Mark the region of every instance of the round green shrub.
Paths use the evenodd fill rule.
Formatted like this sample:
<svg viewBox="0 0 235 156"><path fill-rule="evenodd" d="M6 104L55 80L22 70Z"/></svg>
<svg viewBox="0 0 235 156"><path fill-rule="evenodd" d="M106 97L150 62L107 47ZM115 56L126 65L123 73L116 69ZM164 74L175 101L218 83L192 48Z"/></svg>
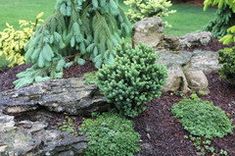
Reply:
<svg viewBox="0 0 235 156"><path fill-rule="evenodd" d="M223 78L232 84L235 85L235 47L231 48L226 48L220 51L219 54L219 62L222 66L222 68L220 70L220 74L222 78Z"/></svg>
<svg viewBox="0 0 235 156"><path fill-rule="evenodd" d="M83 132L88 138L88 147L85 153L86 156L132 156L137 153L140 149L139 144L140 137L138 133L134 131L132 121L128 120L117 115L116 115L109 113L104 113L93 120L93 119L86 119L82 125L81 126L81 132Z"/></svg>
<svg viewBox="0 0 235 156"><path fill-rule="evenodd" d="M220 108L216 106L214 106L212 102L202 100L197 97L193 97L195 98L188 99L184 99L178 103L174 105L172 109L172 113L179 119L185 129L191 133L192 135L197 136L208 138L220 137L221 138L230 133L232 133L233 129L232 123L230 119L226 116L225 112Z"/></svg>
<svg viewBox="0 0 235 156"><path fill-rule="evenodd" d="M157 56L154 50L150 48L143 45L140 45L134 49L128 48L124 48L118 52L118 56L113 64L109 65L105 65L97 74L97 84L100 89L111 103L113 103L120 112L125 115L131 117L137 116L145 110L145 103L161 95L161 88L165 82L167 76L167 72L165 66L156 64L156 58Z"/></svg>

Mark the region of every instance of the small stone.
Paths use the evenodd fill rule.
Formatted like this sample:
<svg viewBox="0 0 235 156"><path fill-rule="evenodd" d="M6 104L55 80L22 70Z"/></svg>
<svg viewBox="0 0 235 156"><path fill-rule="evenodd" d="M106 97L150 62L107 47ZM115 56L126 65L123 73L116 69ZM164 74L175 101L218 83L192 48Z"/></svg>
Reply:
<svg viewBox="0 0 235 156"><path fill-rule="evenodd" d="M189 69L184 72L189 85L189 88L192 90L197 92L197 93L201 95L205 95L209 94L208 83L208 82L207 78L203 72L204 71L198 70L191 70Z"/></svg>
<svg viewBox="0 0 235 156"><path fill-rule="evenodd" d="M190 92L190 89L188 87L188 83L183 71L181 67L179 66L172 66L168 68L168 77L166 81L166 83L163 88L164 93L165 92L172 91L172 92L181 91L184 93L186 93Z"/></svg>

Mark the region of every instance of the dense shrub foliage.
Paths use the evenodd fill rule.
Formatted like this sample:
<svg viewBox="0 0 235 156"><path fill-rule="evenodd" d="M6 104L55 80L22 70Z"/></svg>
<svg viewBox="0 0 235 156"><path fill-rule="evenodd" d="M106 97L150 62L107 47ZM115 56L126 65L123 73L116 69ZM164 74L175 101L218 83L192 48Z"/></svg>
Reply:
<svg viewBox="0 0 235 156"><path fill-rule="evenodd" d="M210 6L218 6L218 8L224 13L222 16L222 12L220 17L222 17L220 20L218 16L217 24L215 26L219 27L218 28L217 32L219 33L220 31L223 32L225 31L223 29L227 27L228 26L232 26L230 25L235 24L235 19L234 21L235 14L234 16L235 10L235 2L232 0L205 0L204 3L204 9L205 9ZM224 44L228 44L235 41L232 39L234 38L235 26L234 28L233 26L229 28L228 31L229 34L225 35L221 40ZM231 10L227 12L223 9L226 9ZM218 24L221 24L221 26L218 26ZM216 27L215 29L217 29ZM219 30L220 28L221 30ZM225 23L222 23L223 22Z"/></svg>
<svg viewBox="0 0 235 156"><path fill-rule="evenodd" d="M219 54L219 62L222 66L222 68L220 70L221 77L225 79L226 80L228 80L231 84L235 85L235 47L231 48L226 48L220 51Z"/></svg>
<svg viewBox="0 0 235 156"><path fill-rule="evenodd" d="M14 67L12 66L23 64L25 61L24 56L23 56L25 52L24 49L25 44L27 43L31 36L38 23L42 21L40 18L42 17L43 13L40 13L37 17L35 22L28 21L24 20L20 20L19 23L19 29L17 29L7 23L6 26L6 28L1 32L0 33L0 61L1 59L0 69L7 66L10 67Z"/></svg>
<svg viewBox="0 0 235 156"><path fill-rule="evenodd" d="M214 36L219 37L223 36L227 34L227 29L232 26L235 25L235 12L234 14L231 8L226 5L221 8L218 9L216 13L216 17L212 20L209 23L206 28L206 31L211 31Z"/></svg>
<svg viewBox="0 0 235 156"><path fill-rule="evenodd" d="M174 105L172 109L172 113L179 119L185 129L191 133L192 135L197 136L208 138L218 137L222 137L230 133L232 133L233 129L232 123L225 113L221 108L214 106L212 102L202 100L197 97L193 97L190 99L184 99L178 103Z"/></svg>
<svg viewBox="0 0 235 156"><path fill-rule="evenodd" d="M81 126L81 131L87 136L89 141L88 144L88 148L85 154L87 156L132 156L137 153L140 149L139 144L140 137L139 134L134 131L132 122L126 119L116 115L108 113L101 115L95 119L86 119L82 125Z"/></svg>
<svg viewBox="0 0 235 156"><path fill-rule="evenodd" d="M156 54L154 50L143 45L141 45L133 49L129 48L125 48L119 51L119 56L115 60L115 64L107 65L100 69L97 75L97 84L101 90L110 102L113 103L120 112L127 116L134 117L141 113L145 110L145 103L159 96L161 92L161 88L165 81L167 74L165 66L160 65L156 63Z"/></svg>
<svg viewBox="0 0 235 156"><path fill-rule="evenodd" d="M151 17L155 16L164 17L169 15L176 12L174 11L176 10L170 10L170 8L172 5L171 1L167 0L124 0L124 3L129 6L130 9L128 10L127 14L130 19L135 22L136 21L138 21L146 17Z"/></svg>
<svg viewBox="0 0 235 156"><path fill-rule="evenodd" d="M57 0L56 8L55 12L43 25L38 28L26 46L26 53L25 57L27 62L32 64L32 67L16 76L19 78L15 83L17 89L18 88L34 82L38 82L52 78L61 78L63 74L63 68L67 67L74 63L83 64L85 63L85 59L91 59L95 64L98 69L103 64L113 62L115 55L115 46L117 46L121 40L121 37L127 35L130 31L129 23L124 13L120 7L118 0L94 0L90 1L86 0Z"/></svg>

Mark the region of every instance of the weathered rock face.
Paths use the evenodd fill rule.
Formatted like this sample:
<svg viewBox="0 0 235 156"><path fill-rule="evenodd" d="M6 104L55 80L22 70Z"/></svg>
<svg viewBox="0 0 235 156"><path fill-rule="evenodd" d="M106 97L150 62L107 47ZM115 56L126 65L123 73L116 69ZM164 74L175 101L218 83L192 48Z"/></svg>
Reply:
<svg viewBox="0 0 235 156"><path fill-rule="evenodd" d="M168 36L163 34L164 28L164 24L160 17L153 17L151 18L146 18L141 21L137 22L134 27L133 44L135 45L141 43L147 44L148 45L153 48L158 49L163 49L175 51L178 51L182 49L194 48L195 47L204 46L208 44L212 41L213 35L209 32L196 32L190 33L180 37L176 37Z"/></svg>
<svg viewBox="0 0 235 156"><path fill-rule="evenodd" d="M169 67L168 68L168 77L166 83L164 87L164 92L171 91L175 92L180 90L181 91L184 93L187 93L191 90L188 87L188 83L185 76L181 66L177 65L173 65Z"/></svg>
<svg viewBox="0 0 235 156"><path fill-rule="evenodd" d="M201 95L207 95L209 92L208 86L208 82L207 78L203 72L204 71L198 70L199 71L195 70L186 70L185 72L185 76L187 80L189 88L191 88L191 90L195 91Z"/></svg>
<svg viewBox="0 0 235 156"><path fill-rule="evenodd" d="M185 36L180 37L180 40L179 40L181 48L190 48L206 45L210 43L212 39L213 38L212 33L208 32L193 32L195 33L190 33L185 35Z"/></svg>
<svg viewBox="0 0 235 156"><path fill-rule="evenodd" d="M152 17L150 18L146 18L143 20L136 23L134 27L134 32L133 40L134 44L136 44L143 43L148 45L152 47L157 47L162 40L163 38L163 29L164 25L161 19L162 18L156 17Z"/></svg>
<svg viewBox="0 0 235 156"><path fill-rule="evenodd" d="M16 90L10 90L0 93L0 106L4 107L3 109L5 113L10 114L16 114L24 112L38 109L42 107L54 112L64 112L70 115L86 115L91 113L95 111L103 111L108 109L109 105L104 97L100 95L98 90L95 85L85 85L83 79L84 78L72 78L68 79L64 79L54 80L34 85Z"/></svg>
<svg viewBox="0 0 235 156"><path fill-rule="evenodd" d="M192 52L182 51L177 52L173 51L166 51L162 50L164 51L159 51L159 55L160 59L155 63L160 63L166 65L168 68L168 78L163 90L166 92L169 91L173 91L173 92L181 90L184 94L185 93L192 91L196 91L197 93L202 94L204 95L209 93L208 86L208 82L207 78L205 74L208 73L213 72L217 72L220 68L220 66L218 60L218 52L202 51L197 50Z"/></svg>
<svg viewBox="0 0 235 156"><path fill-rule="evenodd" d="M15 121L14 117L6 115L1 114L0 117L1 122L0 123L0 156L29 156L40 155L63 156L76 156L83 155L84 151L87 146L87 139L83 136L74 136L70 134L56 130L48 129L48 124L44 122L40 122L38 121L34 122L27 120L19 121Z"/></svg>
<svg viewBox="0 0 235 156"><path fill-rule="evenodd" d="M219 56L217 52L204 51L196 50L198 51L194 51L190 61L187 65L187 68L190 68L192 70L201 70L206 73L209 73L214 71L218 71L221 67L221 65L219 65L219 61L218 60Z"/></svg>

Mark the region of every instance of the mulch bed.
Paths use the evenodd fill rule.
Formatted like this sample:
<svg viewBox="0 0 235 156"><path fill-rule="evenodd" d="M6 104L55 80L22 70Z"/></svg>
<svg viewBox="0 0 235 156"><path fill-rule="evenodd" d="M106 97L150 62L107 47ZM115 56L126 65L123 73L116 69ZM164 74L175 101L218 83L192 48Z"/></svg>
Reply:
<svg viewBox="0 0 235 156"><path fill-rule="evenodd" d="M196 47L188 48L184 49L187 51L201 50L206 51L210 51L217 52L222 49L224 48L231 47L235 46L235 45L234 43L227 45L223 45L220 41L219 43L218 39L214 38L208 45L204 45Z"/></svg>
<svg viewBox="0 0 235 156"><path fill-rule="evenodd" d="M150 155L155 156L192 156L196 155L196 151L191 142L185 139L184 136L188 134L182 127L178 121L178 120L173 117L170 111L173 104L179 101L182 97L175 95L171 95L171 93L168 93L153 101L148 104L148 110L134 120L135 122L136 129L141 135L143 142L149 144L153 147L148 150L143 150L139 155L146 156ZM235 87L232 87L228 84L219 78L219 76L216 72L208 75L210 94L202 98L208 100L215 102L213 103L220 107L227 112L231 119L233 119L233 123L235 124ZM220 139L214 139L213 145L218 149L222 149L227 151L231 156L235 156L235 134L224 137L225 138Z"/></svg>
<svg viewBox="0 0 235 156"><path fill-rule="evenodd" d="M29 67L31 66L29 65L21 65L8 69L6 69L2 71L0 71L0 91L3 91L9 89L13 89L14 87L13 83L17 78L16 79L16 74L21 73L19 72L23 71ZM92 63L91 62L87 62L86 64L82 66L76 65L72 66L69 68L64 70L64 74L63 77L66 78L74 77L78 77L88 72L95 71L96 69Z"/></svg>
<svg viewBox="0 0 235 156"><path fill-rule="evenodd" d="M143 114L138 117L134 119L135 124L135 128L141 135L142 142L144 146L144 150L141 151L139 155L144 156L196 156L196 151L191 142L183 137L189 133L184 130L178 120L173 117L170 111L172 105L182 99L182 97L169 93L167 93L163 95L162 94L161 98L154 100L148 104L148 108ZM211 100L218 106L225 110L232 119L235 125L235 87L232 87L224 81L220 79L218 73L213 73L208 75L210 94L202 98L204 99ZM30 66L26 65L22 65L4 71L0 71L0 91L11 89L14 87L12 83L16 78L16 74L24 70ZM223 149L227 151L231 155L235 155L235 134L224 137L223 139L215 139L212 144L218 149ZM83 66L73 66L69 68L64 71L64 78L75 77L81 76L82 74L96 70L92 63L88 62ZM218 42L214 41L205 50L212 50L217 51L219 47Z"/></svg>

